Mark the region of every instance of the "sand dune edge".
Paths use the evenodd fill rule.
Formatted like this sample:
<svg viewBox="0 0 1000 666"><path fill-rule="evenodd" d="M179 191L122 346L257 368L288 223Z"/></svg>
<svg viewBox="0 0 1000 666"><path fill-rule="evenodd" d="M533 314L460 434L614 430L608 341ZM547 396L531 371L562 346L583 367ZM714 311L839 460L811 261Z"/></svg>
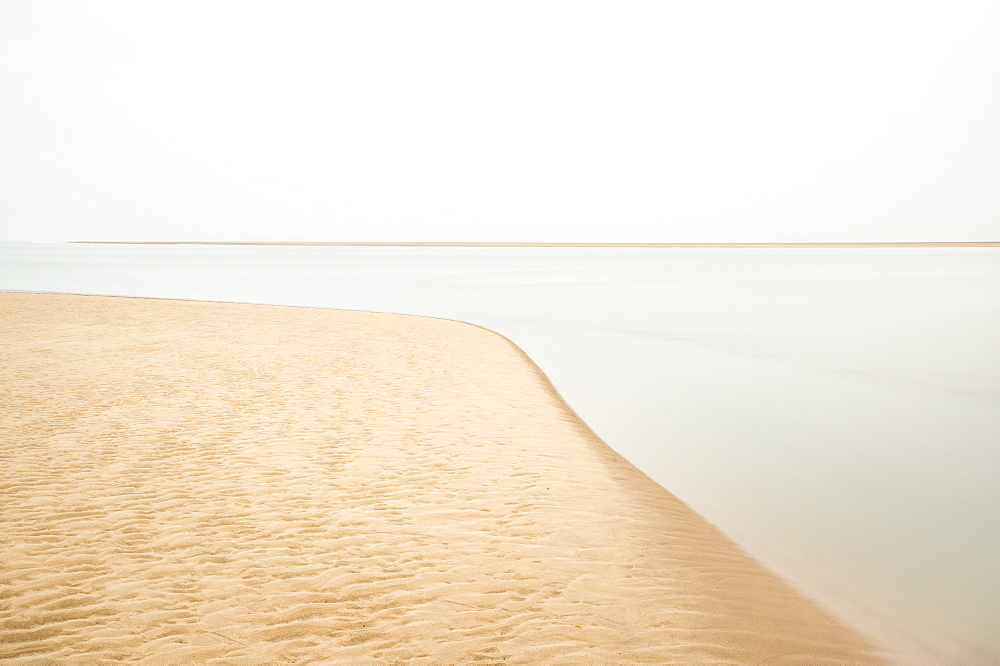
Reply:
<svg viewBox="0 0 1000 666"><path fill-rule="evenodd" d="M276 663L302 661L548 663L880 663L880 658L863 639L765 570L703 519L608 448L566 406L540 371L509 340L474 326L432 318L304 308L88 296L0 293L3 321L0 444L4 472L0 511L0 659L38 663L81 658L167 663Z"/></svg>

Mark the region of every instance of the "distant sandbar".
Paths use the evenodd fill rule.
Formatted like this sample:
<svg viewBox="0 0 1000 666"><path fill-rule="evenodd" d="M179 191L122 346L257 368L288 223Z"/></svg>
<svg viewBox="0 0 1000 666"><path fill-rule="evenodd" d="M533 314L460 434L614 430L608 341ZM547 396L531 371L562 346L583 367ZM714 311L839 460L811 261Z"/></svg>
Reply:
<svg viewBox="0 0 1000 666"><path fill-rule="evenodd" d="M889 248L954 247L1000 247L1000 241L912 242L908 241L888 242L830 242L778 243L611 243L503 242L344 242L304 241L74 241L74 243L143 245L219 245L260 246L386 246L417 247L525 247L624 248Z"/></svg>

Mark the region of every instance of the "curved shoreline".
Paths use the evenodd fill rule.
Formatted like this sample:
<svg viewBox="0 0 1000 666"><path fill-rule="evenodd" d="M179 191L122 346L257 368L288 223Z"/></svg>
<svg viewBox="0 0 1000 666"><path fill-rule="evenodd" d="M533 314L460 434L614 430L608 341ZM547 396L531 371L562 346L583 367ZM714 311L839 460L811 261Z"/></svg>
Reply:
<svg viewBox="0 0 1000 666"><path fill-rule="evenodd" d="M746 556L741 549L599 440L554 391L544 374L510 340L476 326L422 317L305 308L129 298L4 293L4 455L7 470L2 581L10 612L0 631L2 657L63 659L78 656L164 661L334 659L652 662L830 660L855 663L880 661L864 640Z"/></svg>

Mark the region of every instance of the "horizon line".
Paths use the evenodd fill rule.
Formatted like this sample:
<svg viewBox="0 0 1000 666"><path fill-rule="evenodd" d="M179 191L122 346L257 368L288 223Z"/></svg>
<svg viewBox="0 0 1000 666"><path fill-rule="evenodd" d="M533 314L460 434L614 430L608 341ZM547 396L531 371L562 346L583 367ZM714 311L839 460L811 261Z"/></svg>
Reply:
<svg viewBox="0 0 1000 666"><path fill-rule="evenodd" d="M870 247L1000 247L1000 241L888 241L866 242L862 241L836 242L690 242L679 243L653 242L644 243L634 242L459 242L351 241L155 241L121 241L103 240L99 241L68 241L75 244L177 245L227 245L250 246L358 246L477 247L592 247L707 248L809 248Z"/></svg>

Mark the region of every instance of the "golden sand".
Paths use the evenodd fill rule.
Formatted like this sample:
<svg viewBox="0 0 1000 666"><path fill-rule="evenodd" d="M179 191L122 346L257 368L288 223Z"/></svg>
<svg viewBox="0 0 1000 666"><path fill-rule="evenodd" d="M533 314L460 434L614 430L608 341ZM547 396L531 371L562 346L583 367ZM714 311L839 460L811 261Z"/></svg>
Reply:
<svg viewBox="0 0 1000 666"><path fill-rule="evenodd" d="M864 640L758 565L711 525L608 448L565 405L539 370L505 338L472 325L421 317L301 308L121 298L0 293L2 492L0 510L0 659L26 662L125 660L146 663L274 663L316 661L363 663L877 663Z"/></svg>

